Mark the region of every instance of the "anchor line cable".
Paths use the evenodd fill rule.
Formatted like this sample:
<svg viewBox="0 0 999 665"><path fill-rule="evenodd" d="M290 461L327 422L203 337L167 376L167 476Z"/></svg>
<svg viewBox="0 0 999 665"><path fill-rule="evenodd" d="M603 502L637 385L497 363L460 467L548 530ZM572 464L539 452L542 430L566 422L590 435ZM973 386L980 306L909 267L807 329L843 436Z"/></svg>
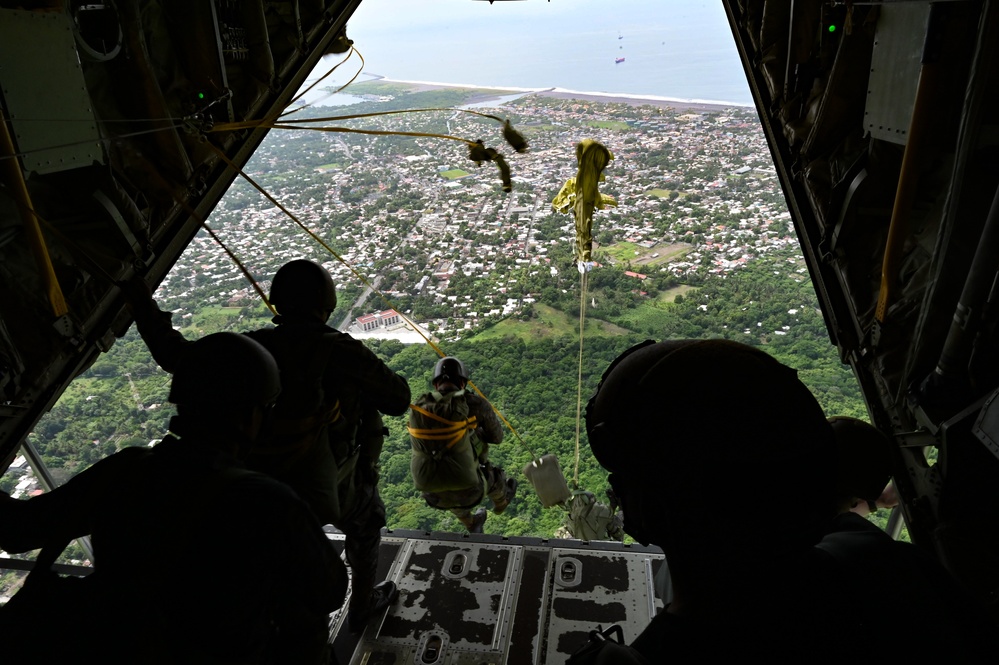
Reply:
<svg viewBox="0 0 999 665"><path fill-rule="evenodd" d="M196 220L199 224L222 249L236 265L250 283L269 310L273 315L277 315L276 310L270 302L263 290L243 263L237 256L222 240L218 235L196 211L185 201L175 196L174 197L175 202L183 208L192 218Z"/></svg>
<svg viewBox="0 0 999 665"><path fill-rule="evenodd" d="M354 82L362 72L364 67L365 62L362 54L352 45L350 52L340 61L307 88L290 101L288 105L291 106L296 103L317 85L328 77L342 65L347 62L355 52L361 60L360 67L351 79L347 83L325 96L316 101L321 101L340 92ZM297 108L281 113L279 117L290 115L311 107L315 102L311 102Z"/></svg>
<svg viewBox="0 0 999 665"><path fill-rule="evenodd" d="M228 132L259 128L274 129L291 129L346 133L380 136L391 135L432 138L455 141L471 146L478 145L475 141L451 135L421 132L409 132L331 127L305 127L299 125L410 113L420 113L436 111L451 111L469 114L491 119L501 123L505 121L494 115L463 109L447 107L443 108L431 108L411 109L317 118L301 118L290 121L279 121L281 116L263 119L215 124L206 131L213 132ZM170 125L89 139L63 143L19 151L12 154L0 156L0 161L31 155L47 151L93 144L102 144L106 146L113 142L168 131L175 131L190 127L195 120L190 117L168 117L162 118L100 120L101 125L114 123L135 122L170 122ZM19 122L40 121L44 119L35 118L31 119L19 119ZM67 119L60 122L79 122L72 119Z"/></svg>
<svg viewBox="0 0 999 665"><path fill-rule="evenodd" d="M471 146L477 145L474 141L456 136L424 132L409 132L389 130L381 130L335 127L309 127L286 123L278 122L267 124L262 121L251 126L255 128L315 131L334 133L347 133L377 136L402 136L434 138L455 141ZM210 131L233 131L233 127L225 127L217 126ZM241 129L250 128L245 126ZM246 123L236 123L242 125Z"/></svg>
<svg viewBox="0 0 999 665"><path fill-rule="evenodd" d="M431 107L427 108L405 109L355 114L349 114L316 118L300 118L284 120L269 118L219 123L210 128L214 132L233 131L278 125L285 125L291 122L302 124L313 124L405 114L447 111L467 114L490 119L502 124L506 121L497 116L471 110L452 107ZM468 143L474 143L466 139L446 135L394 132L390 134L423 136L423 135L462 141ZM341 127L340 131L357 131Z"/></svg>
<svg viewBox="0 0 999 665"><path fill-rule="evenodd" d="M152 134L160 132L180 129L184 127L184 123L178 123L173 125L109 136L50 145L31 149L18 151L10 154L0 155L0 161L18 158L40 153L51 150L76 147L83 145L100 144L106 145L119 140Z"/></svg>
<svg viewBox="0 0 999 665"><path fill-rule="evenodd" d="M577 402L574 470L573 483L574 489L579 490L580 443L581 431L582 383L585 316L586 297L588 282L588 272L585 268L581 275L580 292L579 337L579 347L577 381Z"/></svg>

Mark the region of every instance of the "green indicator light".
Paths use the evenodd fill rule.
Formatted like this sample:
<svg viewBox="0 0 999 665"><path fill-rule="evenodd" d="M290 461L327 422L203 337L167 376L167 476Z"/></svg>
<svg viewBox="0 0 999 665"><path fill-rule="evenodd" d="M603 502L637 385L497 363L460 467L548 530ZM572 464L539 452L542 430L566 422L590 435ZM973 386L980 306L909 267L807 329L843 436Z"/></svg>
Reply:
<svg viewBox="0 0 999 665"><path fill-rule="evenodd" d="M199 92L198 95L198 99L204 99L205 96L204 93Z"/></svg>
<svg viewBox="0 0 999 665"><path fill-rule="evenodd" d="M835 32L837 28L836 27L835 25L831 25L828 27L828 31L831 33Z"/></svg>

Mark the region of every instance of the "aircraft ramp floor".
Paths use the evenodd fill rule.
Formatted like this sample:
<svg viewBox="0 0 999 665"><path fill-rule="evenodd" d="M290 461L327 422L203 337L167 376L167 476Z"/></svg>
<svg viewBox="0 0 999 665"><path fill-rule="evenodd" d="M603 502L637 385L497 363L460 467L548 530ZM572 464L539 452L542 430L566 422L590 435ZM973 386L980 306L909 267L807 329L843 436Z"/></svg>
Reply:
<svg viewBox="0 0 999 665"><path fill-rule="evenodd" d="M397 583L400 599L382 615L371 620L362 635L351 635L345 625L346 612L335 613L331 620L331 634L338 664L344 665L502 665L559 665L588 639L588 631L618 623L623 629L625 641L632 641L664 604L655 580L665 578L664 559L660 549L614 543L395 530L384 533L379 556L379 574Z"/></svg>

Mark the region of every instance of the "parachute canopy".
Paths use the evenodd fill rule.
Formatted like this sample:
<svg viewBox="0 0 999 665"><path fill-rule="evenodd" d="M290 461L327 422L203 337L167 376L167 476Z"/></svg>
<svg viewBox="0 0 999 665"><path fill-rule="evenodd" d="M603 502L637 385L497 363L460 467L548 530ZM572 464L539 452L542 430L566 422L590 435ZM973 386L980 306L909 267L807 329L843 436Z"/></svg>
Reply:
<svg viewBox="0 0 999 665"><path fill-rule="evenodd" d="M553 210L565 214L571 210L575 218L576 234L576 262L590 262L592 246L592 218L594 209L602 209L607 206L616 206L616 199L598 192L598 183L604 179L603 170L614 157L607 148L598 142L591 139L586 139L577 144L576 150L578 167L576 176L568 180L552 202Z"/></svg>

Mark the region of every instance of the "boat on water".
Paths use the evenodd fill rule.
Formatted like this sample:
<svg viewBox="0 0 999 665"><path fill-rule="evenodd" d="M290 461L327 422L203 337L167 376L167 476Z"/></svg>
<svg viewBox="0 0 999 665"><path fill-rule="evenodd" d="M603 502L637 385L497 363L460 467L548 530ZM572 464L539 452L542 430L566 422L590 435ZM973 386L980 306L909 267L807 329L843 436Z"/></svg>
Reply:
<svg viewBox="0 0 999 665"><path fill-rule="evenodd" d="M625 58L623 57L619 57L621 58L615 58L615 63L618 64L619 64L625 61Z"/></svg>

